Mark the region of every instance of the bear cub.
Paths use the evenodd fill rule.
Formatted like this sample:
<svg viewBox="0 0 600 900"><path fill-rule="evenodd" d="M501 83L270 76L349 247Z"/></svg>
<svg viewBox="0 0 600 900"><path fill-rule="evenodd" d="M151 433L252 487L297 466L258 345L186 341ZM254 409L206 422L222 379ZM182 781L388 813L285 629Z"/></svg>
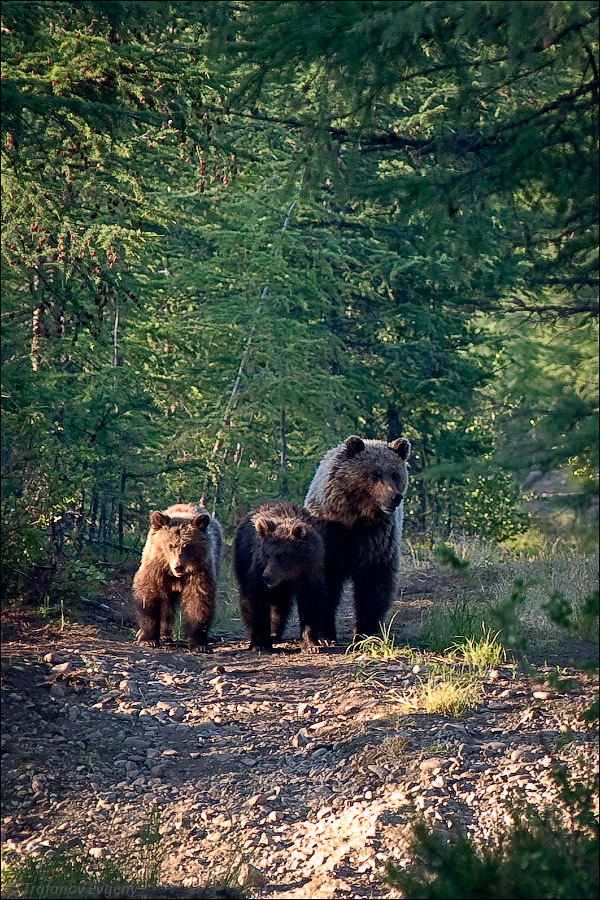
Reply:
<svg viewBox="0 0 600 900"><path fill-rule="evenodd" d="M250 641L249 647L269 652L273 650L273 638L281 639L294 599L297 603L303 649L312 652L318 651L321 637L321 625L325 602L324 550L323 542L308 512L287 502L267 501L246 516L238 526L233 543L233 567L240 589L240 607Z"/></svg>
<svg viewBox="0 0 600 900"><path fill-rule="evenodd" d="M177 606L181 605L184 630L191 651L208 652L208 631L214 615L217 581L219 574L223 540L221 525L203 508L193 504L175 504L163 512L155 511L151 513L151 525L142 556L141 565L134 578L133 590L140 631L137 641L157 647L161 640L169 640Z"/></svg>
<svg viewBox="0 0 600 900"><path fill-rule="evenodd" d="M376 635L387 611L397 594L403 517L403 502L408 482L407 462L410 455L410 442L403 437L389 442L367 439L352 435L344 442L328 451L319 465L305 499L305 506L311 514L324 540L327 589L327 605L324 623L324 638L329 641L336 641L335 616L345 581L352 582L355 617L355 635Z"/></svg>

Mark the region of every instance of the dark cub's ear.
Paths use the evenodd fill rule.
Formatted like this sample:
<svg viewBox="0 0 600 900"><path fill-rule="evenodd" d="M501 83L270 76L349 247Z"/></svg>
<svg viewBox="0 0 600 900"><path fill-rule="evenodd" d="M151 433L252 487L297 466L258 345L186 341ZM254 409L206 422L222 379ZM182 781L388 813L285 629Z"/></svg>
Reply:
<svg viewBox="0 0 600 900"><path fill-rule="evenodd" d="M293 527L292 534L294 539L301 540L305 538L307 533L306 525L302 524L298 524Z"/></svg>
<svg viewBox="0 0 600 900"><path fill-rule="evenodd" d="M345 447L346 453L348 458L352 458L360 452L365 451L365 445L362 439L358 436L352 435L345 440Z"/></svg>
<svg viewBox="0 0 600 900"><path fill-rule="evenodd" d="M168 527L170 523L170 518L162 512L158 511L151 512L151 526L157 530L163 527Z"/></svg>
<svg viewBox="0 0 600 900"><path fill-rule="evenodd" d="M399 438L389 443L389 447L396 453L404 460L408 459L410 455L411 446L409 441L403 438Z"/></svg>
<svg viewBox="0 0 600 900"><path fill-rule="evenodd" d="M254 519L254 526L258 533L263 537L264 537L275 529L275 525L272 521L267 519L263 516L259 516Z"/></svg>
<svg viewBox="0 0 600 900"><path fill-rule="evenodd" d="M191 525L201 531L205 531L210 521L210 516L207 514L202 514L191 520Z"/></svg>

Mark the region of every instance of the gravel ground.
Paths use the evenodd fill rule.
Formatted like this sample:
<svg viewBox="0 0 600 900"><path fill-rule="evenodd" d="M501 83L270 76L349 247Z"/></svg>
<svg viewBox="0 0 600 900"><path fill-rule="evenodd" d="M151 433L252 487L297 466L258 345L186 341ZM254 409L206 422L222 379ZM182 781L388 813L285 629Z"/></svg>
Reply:
<svg viewBox="0 0 600 900"><path fill-rule="evenodd" d="M381 898L390 896L379 875L386 858L406 865L409 825L415 811L449 829L459 826L478 838L492 839L507 818L506 803L520 797L539 807L557 798L550 770L555 762L565 762L576 780L598 764L597 738L582 719L598 682L575 670L565 669L577 682L577 693L561 694L533 683L507 666L482 679L482 703L459 719L403 709L393 700L425 676L401 660L381 666L376 685L360 677L360 665L338 648L315 655L304 655L291 640L274 656L247 652L243 641L221 641L210 656L190 655L181 645L159 650L141 648L107 625L55 625L14 613L3 617L2 706L2 845L7 861L47 852L67 842L78 843L96 859L116 859L140 842L140 830L154 807L160 813L163 882L192 888L213 881L218 874L233 869L255 885L255 896L267 898L340 897Z"/></svg>

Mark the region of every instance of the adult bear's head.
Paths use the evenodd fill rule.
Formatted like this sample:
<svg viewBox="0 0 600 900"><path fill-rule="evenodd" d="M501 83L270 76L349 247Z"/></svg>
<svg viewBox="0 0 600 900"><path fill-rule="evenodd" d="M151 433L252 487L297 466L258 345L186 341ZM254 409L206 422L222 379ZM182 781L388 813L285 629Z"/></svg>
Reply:
<svg viewBox="0 0 600 900"><path fill-rule="evenodd" d="M352 435L326 455L321 463L307 497L306 505L315 515L351 526L359 520L374 520L393 515L403 501L408 485L407 461L410 455L410 442L402 437L389 443L382 441L365 439Z"/></svg>

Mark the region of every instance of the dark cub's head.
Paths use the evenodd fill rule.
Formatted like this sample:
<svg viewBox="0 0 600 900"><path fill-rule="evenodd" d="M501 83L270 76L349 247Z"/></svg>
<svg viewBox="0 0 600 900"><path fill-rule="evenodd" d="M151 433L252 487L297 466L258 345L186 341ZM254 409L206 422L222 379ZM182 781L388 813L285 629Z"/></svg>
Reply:
<svg viewBox="0 0 600 900"><path fill-rule="evenodd" d="M321 566L324 552L322 540L311 523L309 516L290 504L282 504L263 505L254 514L251 520L261 543L261 560L264 565L262 577L269 588L273 588L284 582L295 581L309 572L311 568Z"/></svg>
<svg viewBox="0 0 600 900"><path fill-rule="evenodd" d="M180 578L189 570L204 562L210 552L210 542L206 532L211 517L206 513L193 510L188 515L176 514L169 515L170 509L165 512L155 511L151 514L151 526L154 533L154 540L162 552L171 572L175 577Z"/></svg>

